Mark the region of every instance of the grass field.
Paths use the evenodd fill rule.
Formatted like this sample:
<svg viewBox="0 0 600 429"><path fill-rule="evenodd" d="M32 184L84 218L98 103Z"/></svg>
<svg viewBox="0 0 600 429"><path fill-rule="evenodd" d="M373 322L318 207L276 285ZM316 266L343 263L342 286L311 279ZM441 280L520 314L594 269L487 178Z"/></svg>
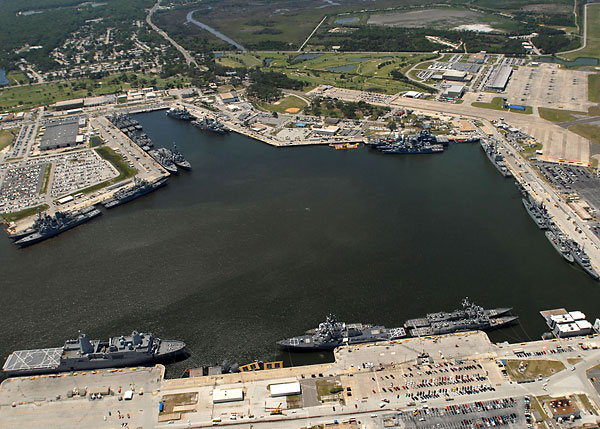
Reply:
<svg viewBox="0 0 600 429"><path fill-rule="evenodd" d="M57 101L83 97L90 95L101 95L112 94L125 91L131 88L147 86L164 87L169 84L176 85L187 85L188 79L178 78L162 79L157 76L139 74L136 80L137 84L130 81L124 82L119 79L120 75L109 76L99 81L84 79L55 83L28 85L10 87L0 90L0 112L6 112L24 110L40 106L53 104Z"/></svg>
<svg viewBox="0 0 600 429"><path fill-rule="evenodd" d="M1 150L10 145L11 145L16 134L16 129L0 129L0 150Z"/></svg>
<svg viewBox="0 0 600 429"><path fill-rule="evenodd" d="M589 74L588 77L588 98L590 102L600 103L600 74Z"/></svg>
<svg viewBox="0 0 600 429"><path fill-rule="evenodd" d="M600 59L600 4L589 4L587 7L587 35L586 48L564 55L565 58L572 60L576 59L578 57L591 57Z"/></svg>
<svg viewBox="0 0 600 429"><path fill-rule="evenodd" d="M525 111L511 109L507 109L503 108L503 101L502 97L494 97L490 103L479 102L475 102L471 103L473 107L477 107L490 109L511 112L515 113L528 114L533 114L532 106L524 106L526 107Z"/></svg>
<svg viewBox="0 0 600 429"><path fill-rule="evenodd" d="M537 379L540 376L544 378L557 373L565 369L564 365L561 361L545 360L506 360L506 369L512 380L519 381L525 381ZM518 370L519 366L521 362L527 364L527 368L522 372Z"/></svg>
<svg viewBox="0 0 600 429"><path fill-rule="evenodd" d="M306 102L295 96L289 95L279 101L274 103L263 103L261 102L257 103L258 107L264 110L272 112L285 113L299 113L307 104ZM286 111L288 109L299 109L298 112L294 112Z"/></svg>
<svg viewBox="0 0 600 429"><path fill-rule="evenodd" d="M25 84L29 82L29 80L24 74L24 73L19 70L13 70L9 72L8 72L6 77L10 82L12 84Z"/></svg>
<svg viewBox="0 0 600 429"><path fill-rule="evenodd" d="M29 208L21 210L21 211L3 214L2 217L8 222L14 222L36 214L38 210L43 211L48 210L48 205L44 204L39 206Z"/></svg>
<svg viewBox="0 0 600 429"><path fill-rule="evenodd" d="M579 112L564 110L555 109L539 107L538 110L540 117L549 121L554 122L564 122L576 119L575 115L586 115L586 112Z"/></svg>
<svg viewBox="0 0 600 429"><path fill-rule="evenodd" d="M600 127L592 125L586 124L580 124L578 125L574 125L569 127L569 131L571 131L593 142L593 143L600 144Z"/></svg>
<svg viewBox="0 0 600 429"><path fill-rule="evenodd" d="M382 54L360 53L326 53L313 58L297 60L298 54L293 54L266 52L258 52L251 54L233 54L227 55L226 61L231 61L248 64L257 62L262 65L268 58L270 62L268 66L263 66L262 69L281 72L292 78L305 81L309 89L318 85L324 84L353 89L376 91L391 94L406 90L422 90L407 82L403 82L393 79L390 73L394 70L405 72L414 65L424 60L431 58L432 54Z"/></svg>

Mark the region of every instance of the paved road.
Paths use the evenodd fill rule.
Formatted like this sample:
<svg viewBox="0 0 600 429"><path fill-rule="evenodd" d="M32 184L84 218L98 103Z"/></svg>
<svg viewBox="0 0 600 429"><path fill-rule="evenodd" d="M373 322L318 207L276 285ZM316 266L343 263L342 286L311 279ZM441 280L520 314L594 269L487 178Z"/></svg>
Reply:
<svg viewBox="0 0 600 429"><path fill-rule="evenodd" d="M166 32L162 30L153 23L152 22L152 16L156 10L160 7L161 0L157 0L157 1L154 5L149 11L146 17L146 21L150 27L173 45L184 57L188 65L192 64L197 67L199 67L192 55L184 48L168 36Z"/></svg>

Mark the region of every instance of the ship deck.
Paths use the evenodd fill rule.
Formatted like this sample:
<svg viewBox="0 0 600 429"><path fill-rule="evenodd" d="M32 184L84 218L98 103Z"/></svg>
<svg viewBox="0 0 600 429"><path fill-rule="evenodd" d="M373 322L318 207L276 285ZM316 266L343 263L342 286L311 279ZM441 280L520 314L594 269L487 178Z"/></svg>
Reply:
<svg viewBox="0 0 600 429"><path fill-rule="evenodd" d="M59 366L63 348L55 348L39 349L16 351L11 354L6 361L3 367L3 370L8 372L15 371L24 371L56 368Z"/></svg>

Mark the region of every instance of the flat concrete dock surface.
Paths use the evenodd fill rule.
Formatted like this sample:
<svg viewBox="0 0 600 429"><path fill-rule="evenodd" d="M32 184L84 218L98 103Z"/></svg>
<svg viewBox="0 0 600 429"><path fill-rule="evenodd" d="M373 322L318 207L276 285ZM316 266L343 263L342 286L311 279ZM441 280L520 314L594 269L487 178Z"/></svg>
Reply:
<svg viewBox="0 0 600 429"><path fill-rule="evenodd" d="M95 371L84 373L6 379L0 387L0 428L26 427L31 428L120 428L178 428L224 426L274 428L293 428L345 422L353 427L459 427L463 419L479 422L491 416L502 416L507 419L506 428L526 428L524 396L588 395L582 406L588 407L579 423L593 423L600 401L600 396L586 370L600 363L600 338L595 336L514 344L492 344L484 332L469 332L442 336L408 339L340 348L334 353L337 362L252 372L163 380L164 367ZM555 371L520 384L503 370L510 361L530 364L539 368L551 362ZM300 383L301 395L271 396L273 384ZM128 389L135 391L131 400L120 399ZM92 394L102 393L102 399L90 399ZM164 402L164 411L159 413L159 402ZM449 406L463 411L448 412ZM224 392L231 397L222 403ZM271 414L274 409L280 409L282 414Z"/></svg>
<svg viewBox="0 0 600 429"><path fill-rule="evenodd" d="M165 367L157 366L152 368L127 368L116 370L103 370L66 374L12 378L3 381L0 387L0 428L116 428L127 422L130 428L155 427L158 411L158 391L162 382ZM129 400L120 400L128 389L134 391L133 398ZM91 399L92 395L102 394L102 399Z"/></svg>

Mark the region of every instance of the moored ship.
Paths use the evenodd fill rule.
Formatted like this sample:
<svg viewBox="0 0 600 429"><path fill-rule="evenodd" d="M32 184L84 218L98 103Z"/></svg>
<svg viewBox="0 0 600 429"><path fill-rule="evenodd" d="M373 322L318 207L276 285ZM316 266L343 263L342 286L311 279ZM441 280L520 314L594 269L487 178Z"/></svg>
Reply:
<svg viewBox="0 0 600 429"><path fill-rule="evenodd" d="M545 231L546 238L547 238L555 249L567 262L572 263L574 262L574 258L571 252L566 243L566 238L561 234L556 231L552 231L548 230L549 231Z"/></svg>
<svg viewBox="0 0 600 429"><path fill-rule="evenodd" d="M447 312L431 313L422 318L412 319L408 320L403 326L409 330L410 335L415 336L437 335L474 330L486 330L493 329L505 326L517 321L518 316L505 315L513 309L508 307L491 309L485 309L470 302L466 297L462 302L462 309L456 310L452 312Z"/></svg>
<svg viewBox="0 0 600 429"><path fill-rule="evenodd" d="M357 323L349 324L337 321L333 316L328 316L325 322L321 323L318 328L308 331L303 335L290 338L277 342L284 349L292 351L302 351L333 350L340 346L369 343L381 341L388 341L405 337L407 332L402 328L395 328L389 329L382 326L376 326L368 324Z"/></svg>
<svg viewBox="0 0 600 429"><path fill-rule="evenodd" d="M152 182L150 182L143 179L136 179L133 186L128 188L119 190L114 193L112 197L102 203L105 208L109 209L125 203L154 191L167 184L167 177L162 177Z"/></svg>
<svg viewBox="0 0 600 429"><path fill-rule="evenodd" d="M129 336L112 337L108 341L96 340L91 340L84 334L80 333L78 339L66 341L63 347L42 349L15 351L9 355L3 367L3 371L10 376L65 372L109 368L114 368L150 364L175 358L184 352L185 343L174 340L161 340L155 337L150 333L139 333L135 331Z"/></svg>
<svg viewBox="0 0 600 429"><path fill-rule="evenodd" d="M207 116L202 117L204 118L199 118L191 122L193 126L194 126L202 130L209 131L219 134L224 134L230 131L225 125L215 118L211 118Z"/></svg>
<svg viewBox="0 0 600 429"><path fill-rule="evenodd" d="M505 178L512 177L512 174L508 168L504 161L504 157L500 154L497 145L492 141L486 142L482 139L480 140L480 144L485 153L488 158L492 163Z"/></svg>
<svg viewBox="0 0 600 429"><path fill-rule="evenodd" d="M40 242L47 239L58 235L81 224L101 215L101 212L93 206L80 211L66 212L58 212L53 216L39 214L38 230L14 242L20 247L26 247Z"/></svg>
<svg viewBox="0 0 600 429"><path fill-rule="evenodd" d="M185 107L183 109L178 107L171 107L166 113L167 116L177 119L188 121L196 119Z"/></svg>

